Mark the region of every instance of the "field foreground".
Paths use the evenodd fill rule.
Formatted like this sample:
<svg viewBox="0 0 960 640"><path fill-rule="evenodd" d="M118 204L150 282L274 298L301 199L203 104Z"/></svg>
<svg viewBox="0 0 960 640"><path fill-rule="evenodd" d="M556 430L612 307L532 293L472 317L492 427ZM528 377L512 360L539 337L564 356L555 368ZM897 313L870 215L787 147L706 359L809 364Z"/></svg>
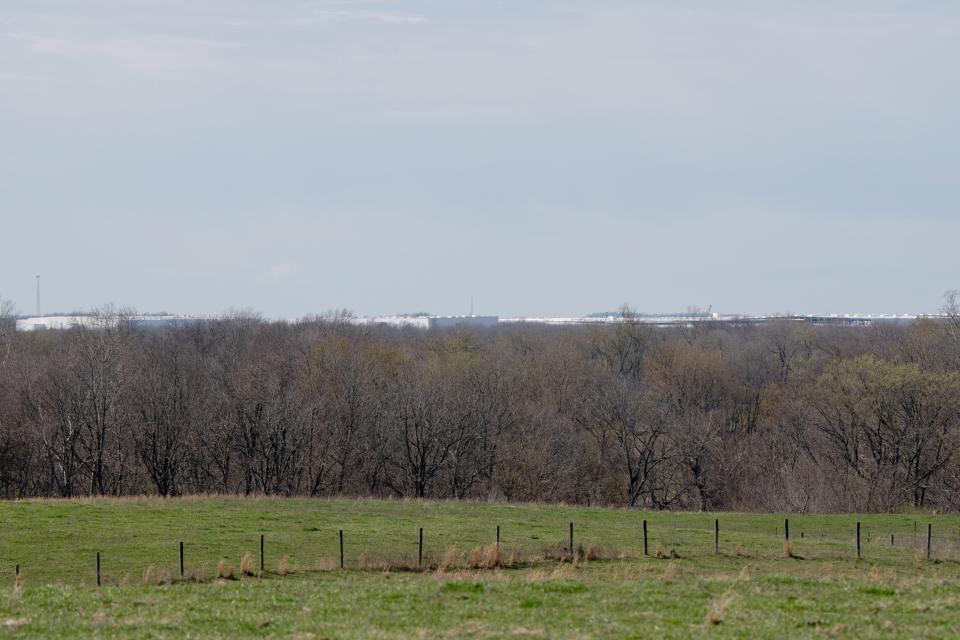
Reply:
<svg viewBox="0 0 960 640"><path fill-rule="evenodd" d="M790 516L790 547L784 545L784 515L657 513L554 506L402 501L187 498L0 503L0 568L7 576L0 591L0 637L297 637L301 638L516 637L582 638L701 637L960 637L960 517L939 515L843 516ZM861 521L862 560L856 560L856 522ZM649 556L643 554L642 519L648 520ZM418 567L419 527L424 531L423 563ZM340 569L339 530L344 531L344 569ZM101 553L101 588L96 587L96 553ZM184 543L184 578L180 578L178 549ZM719 554L714 546L714 518L719 518ZM927 525L932 524L931 558L927 560ZM260 572L260 535L264 536L264 572ZM574 523L574 552L569 554L569 525ZM502 532L499 550L494 544L497 525Z"/></svg>

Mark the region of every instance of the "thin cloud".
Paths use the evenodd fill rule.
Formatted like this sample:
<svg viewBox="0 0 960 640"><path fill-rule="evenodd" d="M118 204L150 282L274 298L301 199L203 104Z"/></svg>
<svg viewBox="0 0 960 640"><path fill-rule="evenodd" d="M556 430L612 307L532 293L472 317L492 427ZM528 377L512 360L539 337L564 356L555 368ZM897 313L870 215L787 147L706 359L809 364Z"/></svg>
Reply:
<svg viewBox="0 0 960 640"><path fill-rule="evenodd" d="M427 17L421 15L382 11L360 10L317 10L310 15L278 20L279 24L296 26L305 25L320 25L351 21L371 21L383 24L409 25L427 23Z"/></svg>
<svg viewBox="0 0 960 640"><path fill-rule="evenodd" d="M263 284L273 283L286 280L294 276L299 272L299 268L293 263L288 261L275 264L257 276L257 282Z"/></svg>

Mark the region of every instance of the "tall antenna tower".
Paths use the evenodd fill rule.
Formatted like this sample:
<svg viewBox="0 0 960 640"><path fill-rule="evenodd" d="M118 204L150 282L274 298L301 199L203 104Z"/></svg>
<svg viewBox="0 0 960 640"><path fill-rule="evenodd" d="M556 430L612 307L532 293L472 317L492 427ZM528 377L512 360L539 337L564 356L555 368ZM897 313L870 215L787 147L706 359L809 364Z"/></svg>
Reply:
<svg viewBox="0 0 960 640"><path fill-rule="evenodd" d="M40 275L36 275L36 315L40 316L41 312L40 297Z"/></svg>

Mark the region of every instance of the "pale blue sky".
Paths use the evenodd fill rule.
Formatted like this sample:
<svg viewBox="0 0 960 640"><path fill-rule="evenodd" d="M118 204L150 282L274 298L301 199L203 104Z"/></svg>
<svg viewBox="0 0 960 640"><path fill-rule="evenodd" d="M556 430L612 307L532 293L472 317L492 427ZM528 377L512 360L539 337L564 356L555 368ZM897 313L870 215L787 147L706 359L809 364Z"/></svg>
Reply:
<svg viewBox="0 0 960 640"><path fill-rule="evenodd" d="M341 307L368 314L423 310L438 313L466 313L473 294L479 313L568 315L615 308L624 301L644 311L679 310L693 304L727 312L919 312L936 310L944 290L959 287L960 189L960 4L930 1L698 2L477 1L103 0L3 0L0 11L0 294L32 312L34 274L42 274L45 310L83 309L105 304L197 314L251 306L272 317L294 317Z"/></svg>

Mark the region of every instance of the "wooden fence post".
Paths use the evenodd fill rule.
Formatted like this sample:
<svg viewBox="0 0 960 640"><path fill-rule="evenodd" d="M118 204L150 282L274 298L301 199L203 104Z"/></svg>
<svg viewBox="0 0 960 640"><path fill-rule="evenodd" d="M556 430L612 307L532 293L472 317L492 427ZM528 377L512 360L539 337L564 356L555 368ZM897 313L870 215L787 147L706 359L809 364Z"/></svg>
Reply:
<svg viewBox="0 0 960 640"><path fill-rule="evenodd" d="M345 565L344 558L344 539L343 530L339 530L339 538L340 560L340 568L344 569Z"/></svg>
<svg viewBox="0 0 960 640"><path fill-rule="evenodd" d="M183 579L184 577L184 545L183 541L179 541L179 570L180 578Z"/></svg>
<svg viewBox="0 0 960 640"><path fill-rule="evenodd" d="M927 540L927 550L926 554L927 560L931 560L931 552L932 530L932 523L928 523Z"/></svg>
<svg viewBox="0 0 960 640"><path fill-rule="evenodd" d="M264 534L260 534L260 569L261 575L265 570L265 564L264 541Z"/></svg>
<svg viewBox="0 0 960 640"><path fill-rule="evenodd" d="M574 542L573 526L573 522L569 522L569 552L572 559L574 552L573 548Z"/></svg>
<svg viewBox="0 0 960 640"><path fill-rule="evenodd" d="M421 526L419 529L418 560L418 567L422 566L423 558L423 529Z"/></svg>
<svg viewBox="0 0 960 640"><path fill-rule="evenodd" d="M101 585L101 557L100 552L96 552L96 574L97 586L100 587Z"/></svg>
<svg viewBox="0 0 960 640"><path fill-rule="evenodd" d="M644 556L648 556L648 524L645 518L642 523L643 535L643 550Z"/></svg>
<svg viewBox="0 0 960 640"><path fill-rule="evenodd" d="M719 554L719 520L718 517L715 521L714 541L715 543L715 554Z"/></svg>

